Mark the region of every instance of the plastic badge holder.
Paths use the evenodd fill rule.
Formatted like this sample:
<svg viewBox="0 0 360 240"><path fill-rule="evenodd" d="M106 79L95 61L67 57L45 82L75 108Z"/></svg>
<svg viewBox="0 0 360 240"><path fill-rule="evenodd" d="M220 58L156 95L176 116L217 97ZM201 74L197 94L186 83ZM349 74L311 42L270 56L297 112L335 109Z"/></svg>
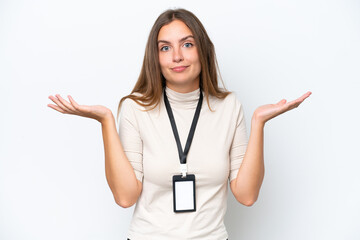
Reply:
<svg viewBox="0 0 360 240"><path fill-rule="evenodd" d="M189 174L184 177L181 175L177 175L173 176L173 200L174 212L191 212L196 211L195 190L195 175L191 174Z"/></svg>

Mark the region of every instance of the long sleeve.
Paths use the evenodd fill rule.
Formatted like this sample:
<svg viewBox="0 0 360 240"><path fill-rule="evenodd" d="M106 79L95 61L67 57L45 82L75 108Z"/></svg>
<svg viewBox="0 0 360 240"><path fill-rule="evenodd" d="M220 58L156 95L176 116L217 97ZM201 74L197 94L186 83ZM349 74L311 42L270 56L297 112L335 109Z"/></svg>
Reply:
<svg viewBox="0 0 360 240"><path fill-rule="evenodd" d="M139 130L138 124L135 113L133 108L133 104L137 104L131 99L128 98L123 101L120 114L119 132L119 137L125 153L134 170L136 176L139 181L143 182L143 145Z"/></svg>
<svg viewBox="0 0 360 240"><path fill-rule="evenodd" d="M230 151L230 171L229 182L230 182L236 178L240 167L245 155L248 143L248 139L247 134L245 118L243 108L241 103L236 99L235 98L236 103L235 106L235 110L237 114L236 123L236 128L235 132Z"/></svg>

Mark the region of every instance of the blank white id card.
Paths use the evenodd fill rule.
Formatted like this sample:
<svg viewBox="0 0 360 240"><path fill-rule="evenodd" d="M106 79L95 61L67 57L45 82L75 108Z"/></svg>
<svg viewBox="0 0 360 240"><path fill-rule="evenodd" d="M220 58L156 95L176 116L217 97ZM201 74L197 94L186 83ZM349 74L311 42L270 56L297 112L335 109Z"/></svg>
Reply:
<svg viewBox="0 0 360 240"><path fill-rule="evenodd" d="M174 212L191 212L196 211L195 190L195 175L191 174L187 174L185 178L182 177L182 175L174 175L173 178L173 200Z"/></svg>

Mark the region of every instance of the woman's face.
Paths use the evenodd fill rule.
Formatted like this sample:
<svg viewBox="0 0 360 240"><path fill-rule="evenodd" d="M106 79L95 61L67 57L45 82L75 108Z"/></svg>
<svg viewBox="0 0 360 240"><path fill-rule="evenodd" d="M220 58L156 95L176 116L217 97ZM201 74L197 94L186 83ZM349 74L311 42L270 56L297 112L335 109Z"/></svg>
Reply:
<svg viewBox="0 0 360 240"><path fill-rule="evenodd" d="M201 66L198 55L197 47L195 44L195 40L191 31L186 25L186 24L179 20L174 20L160 29L158 36L158 48L161 71L166 80L166 85L172 89L181 92L193 91L199 88L199 75L201 71Z"/></svg>

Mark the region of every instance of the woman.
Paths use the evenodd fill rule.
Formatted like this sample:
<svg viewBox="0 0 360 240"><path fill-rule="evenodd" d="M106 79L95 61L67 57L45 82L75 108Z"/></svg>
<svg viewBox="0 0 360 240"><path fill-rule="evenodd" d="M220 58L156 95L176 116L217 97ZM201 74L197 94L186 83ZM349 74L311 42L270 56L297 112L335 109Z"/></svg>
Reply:
<svg viewBox="0 0 360 240"><path fill-rule="evenodd" d="M114 116L108 108L99 105L95 106L80 105L69 95L69 103L59 95L49 97L56 105L49 104L48 106L62 113L72 114L95 119L101 123L104 143L106 177L117 204L123 207L129 207L137 203L135 209L128 236L132 240L156 239L179 240L187 239L226 240L228 236L223 220L226 211L227 181L229 180L231 190L238 202L250 207L257 199L264 176L263 143L263 129L267 121L283 113L299 106L312 92L308 92L296 100L288 102L284 99L277 103L258 107L252 116L250 137L248 142L243 109L235 94L218 87L218 71L214 47L201 23L194 14L184 9L166 10L159 16L150 33L140 76L131 94L121 99L118 110L118 116L122 104L119 130L117 134Z"/></svg>

